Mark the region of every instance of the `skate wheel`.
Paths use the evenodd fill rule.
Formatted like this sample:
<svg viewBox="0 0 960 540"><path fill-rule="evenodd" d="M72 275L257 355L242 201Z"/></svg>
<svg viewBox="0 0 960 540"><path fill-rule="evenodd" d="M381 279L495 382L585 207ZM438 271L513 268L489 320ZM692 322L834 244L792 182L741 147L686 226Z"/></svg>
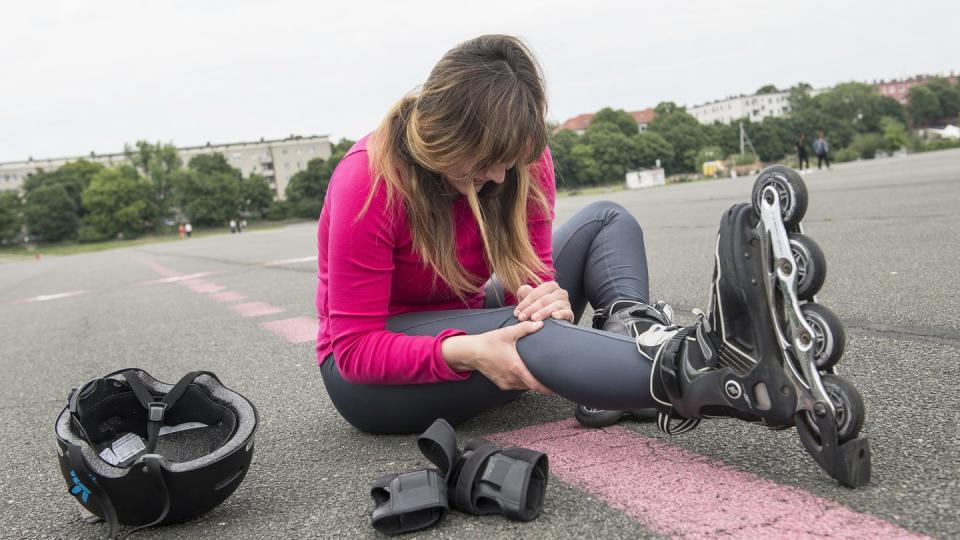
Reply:
<svg viewBox="0 0 960 540"><path fill-rule="evenodd" d="M814 362L819 371L827 370L837 364L843 354L845 346L845 332L842 325L836 315L823 305L816 303L805 303L800 308L804 319L811 327L814 333Z"/></svg>
<svg viewBox="0 0 960 540"><path fill-rule="evenodd" d="M834 407L838 434L838 442L842 444L856 437L862 428L865 417L865 407L859 391L847 380L837 375L831 374L825 374L821 378L824 388ZM814 433L819 434L819 429L810 412L808 411L806 421Z"/></svg>
<svg viewBox="0 0 960 540"><path fill-rule="evenodd" d="M596 409L582 405L577 405L575 413L576 420L583 426L597 428L610 426L618 422L626 413L626 411L620 410L610 410Z"/></svg>
<svg viewBox="0 0 960 540"><path fill-rule="evenodd" d="M801 233L790 233L789 240L792 254L795 260L797 272L797 295L802 300L810 300L821 289L826 277L826 261L823 252L813 239Z"/></svg>
<svg viewBox="0 0 960 540"><path fill-rule="evenodd" d="M789 228L799 224L806 212L808 200L808 192L802 177L793 169L780 165L772 165L762 171L755 182L752 191L752 204L755 212L759 217L764 189L769 186L773 187L779 195L782 217L785 227Z"/></svg>

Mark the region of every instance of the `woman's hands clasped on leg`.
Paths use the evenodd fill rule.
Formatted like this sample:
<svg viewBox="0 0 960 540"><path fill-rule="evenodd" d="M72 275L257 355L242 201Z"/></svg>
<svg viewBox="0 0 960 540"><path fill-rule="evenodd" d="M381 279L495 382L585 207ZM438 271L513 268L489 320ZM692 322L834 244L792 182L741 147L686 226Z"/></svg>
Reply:
<svg viewBox="0 0 960 540"><path fill-rule="evenodd" d="M546 395L552 395L552 392L535 379L526 367L516 348L517 341L527 335L534 333L543 326L543 321L528 321L476 335L453 336L443 340L441 352L448 365L456 371L477 370L502 390L529 390Z"/></svg>
<svg viewBox="0 0 960 540"><path fill-rule="evenodd" d="M563 289L554 281L547 281L535 287L524 285L517 290L516 296L519 302L513 314L520 320L541 321L549 317L559 320L574 321L574 316L567 291Z"/></svg>

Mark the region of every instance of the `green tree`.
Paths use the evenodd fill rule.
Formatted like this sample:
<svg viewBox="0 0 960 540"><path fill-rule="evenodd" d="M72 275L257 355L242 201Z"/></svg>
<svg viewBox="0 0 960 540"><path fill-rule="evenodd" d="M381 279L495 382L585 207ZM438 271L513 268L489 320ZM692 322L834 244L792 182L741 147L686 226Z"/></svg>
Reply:
<svg viewBox="0 0 960 540"><path fill-rule="evenodd" d="M645 132L634 136L633 140L636 147L636 152L635 167L644 168L653 168L656 164L658 159L662 166L674 159L674 148L661 135L651 132Z"/></svg>
<svg viewBox="0 0 960 540"><path fill-rule="evenodd" d="M23 222L21 199L16 191L2 191L0 194L0 242L5 242L14 239L21 230Z"/></svg>
<svg viewBox="0 0 960 540"><path fill-rule="evenodd" d="M82 206L82 194L94 176L105 168L102 164L94 163L84 160L77 160L66 164L52 171L46 171L40 170L27 176L23 184L23 189L27 196L32 192L40 187L54 185L62 185L74 202L78 217L83 217L85 212Z"/></svg>
<svg viewBox="0 0 960 540"><path fill-rule="evenodd" d="M242 175L241 171L231 166L222 153L214 153L212 154L199 154L191 157L187 165L188 168L201 174L228 174L235 177L239 180Z"/></svg>
<svg viewBox="0 0 960 540"><path fill-rule="evenodd" d="M145 177L150 183L153 196L148 213L151 219L169 217L171 208L171 203L174 198L172 191L174 176L183 164L178 155L176 147L171 144L158 143L154 144L142 140L136 142L135 147L125 146L125 155L141 175Z"/></svg>
<svg viewBox="0 0 960 540"><path fill-rule="evenodd" d="M673 102L666 102L659 104L655 109L656 114L647 131L661 135L674 149L674 158L664 163L668 173L687 172L695 170L694 160L697 151L707 143L707 134L699 122L682 108L678 107Z"/></svg>
<svg viewBox="0 0 960 540"><path fill-rule="evenodd" d="M295 173L286 187L285 193L290 212L295 216L307 218L316 218L322 209L325 196L330 179L336 167L354 142L348 139L342 139L332 148L332 154L328 159L317 158L308 162L306 170Z"/></svg>
<svg viewBox="0 0 960 540"><path fill-rule="evenodd" d="M242 213L259 217L264 215L273 202L275 197L275 192L264 177L253 173L249 177L241 179L239 186L239 208Z"/></svg>
<svg viewBox="0 0 960 540"><path fill-rule="evenodd" d="M572 147L580 142L579 136L569 130L562 130L551 134L548 143L551 152L554 165L555 173L559 185L570 187L574 187L575 177L573 174L574 167L573 160L571 153Z"/></svg>
<svg viewBox="0 0 960 540"><path fill-rule="evenodd" d="M780 91L775 85L771 84L766 84L757 90L756 94L765 94L776 93Z"/></svg>
<svg viewBox="0 0 960 540"><path fill-rule="evenodd" d="M890 117L883 117L880 122L882 133L884 149L889 152L894 152L906 146L908 142L908 134L906 128L901 122L894 118Z"/></svg>
<svg viewBox="0 0 960 540"><path fill-rule="evenodd" d="M707 145L720 147L723 151L723 156L729 156L733 154L739 153L740 149L739 145L740 139L739 124L735 122L727 124L717 122L709 125L703 125L701 128L705 136Z"/></svg>
<svg viewBox="0 0 960 540"><path fill-rule="evenodd" d="M960 88L943 78L935 78L925 85L935 94L940 105L940 112L939 119L955 119L960 113Z"/></svg>
<svg viewBox="0 0 960 540"><path fill-rule="evenodd" d="M135 237L145 231L148 210L152 194L150 183L139 175L132 166L122 166L117 168L106 169L97 174L83 194L83 204L89 210L85 222L94 229L100 238L113 238L122 233L125 238Z"/></svg>
<svg viewBox="0 0 960 540"><path fill-rule="evenodd" d="M625 135L629 137L637 134L639 130L636 120L628 113L620 109L616 110L606 107L597 112L591 121L590 127L588 129L601 126L604 124L610 124L614 126Z"/></svg>
<svg viewBox="0 0 960 540"><path fill-rule="evenodd" d="M33 237L37 237L46 242L55 242L76 237L79 221L76 204L64 186L56 183L39 187L31 191L27 196L24 212L24 217L29 233Z"/></svg>
<svg viewBox="0 0 960 540"><path fill-rule="evenodd" d="M601 179L601 172L598 164L593 155L593 149L588 144L578 143L572 147L571 152L572 170L568 180L572 179L571 184L575 187L579 187L591 185L596 185Z"/></svg>
<svg viewBox="0 0 960 540"><path fill-rule="evenodd" d="M217 172L206 174L190 168L179 170L171 178L176 195L176 201L182 213L195 225L223 225L237 216L240 210L240 182L234 173L228 172Z"/></svg>
<svg viewBox="0 0 960 540"><path fill-rule="evenodd" d="M605 122L597 124L592 124L583 137L583 143L590 146L592 150L592 155L598 167L600 183L619 183L624 181L626 171L636 167L638 162L637 147L632 137L625 135L616 124Z"/></svg>
<svg viewBox="0 0 960 540"><path fill-rule="evenodd" d="M789 118L777 117L765 117L762 122L754 124L744 125L760 159L767 162L779 161L786 155L794 151L794 143L798 133L793 123Z"/></svg>
<svg viewBox="0 0 960 540"><path fill-rule="evenodd" d="M918 125L928 125L935 122L941 118L941 105L938 97L935 92L926 85L920 85L910 88L908 95L911 116L914 123Z"/></svg>
<svg viewBox="0 0 960 540"><path fill-rule="evenodd" d="M851 126L854 132L864 133L878 131L880 118L884 116L890 116L896 118L904 118L904 112L902 106L891 98L879 94L874 86L868 84L851 82L838 85L826 92L815 97L814 101L823 113L838 120L842 123Z"/></svg>

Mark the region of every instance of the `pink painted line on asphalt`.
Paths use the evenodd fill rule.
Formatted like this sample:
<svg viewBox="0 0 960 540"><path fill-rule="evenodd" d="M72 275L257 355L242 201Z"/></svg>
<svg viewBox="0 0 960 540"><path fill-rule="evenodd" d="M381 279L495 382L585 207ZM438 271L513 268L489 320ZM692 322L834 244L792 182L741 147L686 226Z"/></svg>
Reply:
<svg viewBox="0 0 960 540"><path fill-rule="evenodd" d="M217 293L226 289L226 287L215 283L205 281L201 279L197 279L193 280L189 280L182 283L193 291L198 293L205 294Z"/></svg>
<svg viewBox="0 0 960 540"><path fill-rule="evenodd" d="M255 317L279 313L285 310L284 309L263 302L248 302L250 303L236 304L232 305L229 307L243 317Z"/></svg>
<svg viewBox="0 0 960 540"><path fill-rule="evenodd" d="M561 480L587 490L657 533L686 538L714 538L718 536L733 536L743 538L794 538L828 536L834 538L927 538L886 522L874 516L857 512L833 501L738 470L722 462L616 427L601 429L582 428L573 418L486 437L499 443L526 447L549 454L551 473Z"/></svg>
<svg viewBox="0 0 960 540"><path fill-rule="evenodd" d="M5 303L14 304L22 304L42 302L67 298L89 293L92 291L86 290L78 290L74 291L42 295L10 301Z"/></svg>
<svg viewBox="0 0 960 540"><path fill-rule="evenodd" d="M281 337L292 343L302 343L315 340L318 332L318 320L314 317L301 316L261 323L260 326Z"/></svg>
<svg viewBox="0 0 960 540"><path fill-rule="evenodd" d="M210 298L218 302L231 302L236 301L243 300L247 298L247 296L235 291L230 291L228 290L226 291L211 295Z"/></svg>
<svg viewBox="0 0 960 540"><path fill-rule="evenodd" d="M161 275L167 277L171 277L180 275L178 271L173 270L153 261L138 258L137 261L142 264L149 267Z"/></svg>

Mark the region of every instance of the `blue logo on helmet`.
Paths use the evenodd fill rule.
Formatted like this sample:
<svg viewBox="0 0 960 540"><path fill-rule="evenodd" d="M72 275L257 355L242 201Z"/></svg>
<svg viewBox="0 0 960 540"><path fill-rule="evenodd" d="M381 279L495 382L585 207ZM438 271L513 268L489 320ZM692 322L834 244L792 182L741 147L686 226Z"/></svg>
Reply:
<svg viewBox="0 0 960 540"><path fill-rule="evenodd" d="M87 502L90 494L90 489L81 482L75 471L71 469L70 474L72 481L74 485L70 488L70 493L81 498L82 502Z"/></svg>

